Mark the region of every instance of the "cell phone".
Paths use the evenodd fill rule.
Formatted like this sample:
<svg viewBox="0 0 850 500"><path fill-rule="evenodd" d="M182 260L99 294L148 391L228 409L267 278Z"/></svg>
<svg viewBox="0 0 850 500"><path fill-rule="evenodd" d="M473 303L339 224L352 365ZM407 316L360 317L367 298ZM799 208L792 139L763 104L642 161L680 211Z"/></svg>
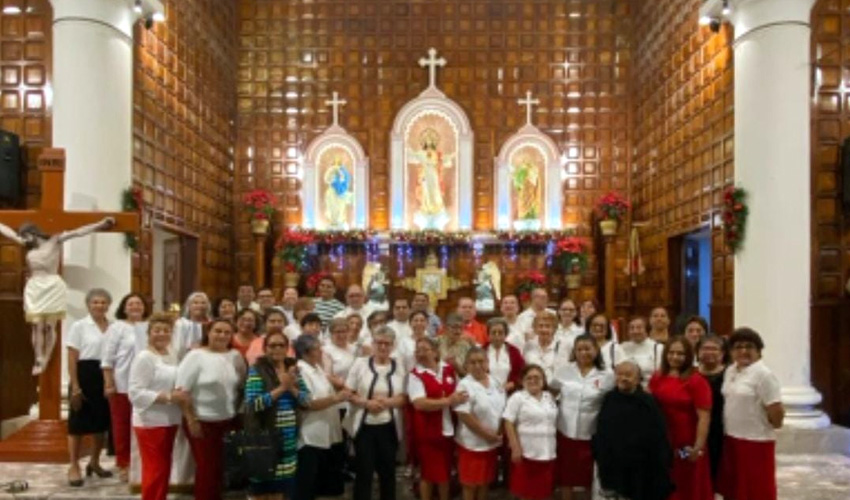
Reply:
<svg viewBox="0 0 850 500"><path fill-rule="evenodd" d="M681 459L688 459L690 456L691 452L688 448L684 447L683 448L677 449L676 452L677 456Z"/></svg>

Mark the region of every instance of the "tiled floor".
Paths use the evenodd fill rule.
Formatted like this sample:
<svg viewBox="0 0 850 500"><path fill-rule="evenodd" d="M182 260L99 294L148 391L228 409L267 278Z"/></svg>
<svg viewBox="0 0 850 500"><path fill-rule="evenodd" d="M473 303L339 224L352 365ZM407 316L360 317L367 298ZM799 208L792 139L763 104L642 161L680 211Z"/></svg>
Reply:
<svg viewBox="0 0 850 500"><path fill-rule="evenodd" d="M84 488L71 488L67 486L66 466L52 464L44 465L0 463L0 499L42 500L105 499L126 500L138 498L129 493L126 485L119 484L117 479L88 479ZM779 486L779 496L781 500L850 500L850 458L840 455L778 455L777 460L777 475ZM30 487L26 492L13 494L3 493L2 484L14 480L27 480ZM399 479L399 499L412 500L405 480ZM503 490L496 490L491 495L494 499L509 498ZM189 500L190 496L174 495L174 499ZM244 495L234 494L231 498L244 498Z"/></svg>

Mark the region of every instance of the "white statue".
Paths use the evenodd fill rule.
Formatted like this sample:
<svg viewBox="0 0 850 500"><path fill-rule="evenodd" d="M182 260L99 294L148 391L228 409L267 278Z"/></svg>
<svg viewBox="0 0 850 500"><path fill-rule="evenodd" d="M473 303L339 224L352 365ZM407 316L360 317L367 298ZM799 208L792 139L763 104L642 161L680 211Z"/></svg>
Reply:
<svg viewBox="0 0 850 500"><path fill-rule="evenodd" d="M23 303L26 321L32 324L31 337L35 358L32 374L39 375L46 366L52 354L56 341L55 323L64 318L66 313L66 284L58 273L63 243L68 240L111 228L115 223L114 218L108 217L99 222L50 236L44 233L35 224L24 223L17 232L0 223L0 233L20 245L27 249L26 258L29 275L24 290Z"/></svg>
<svg viewBox="0 0 850 500"><path fill-rule="evenodd" d="M500 298L500 288L501 274L499 269L495 262L489 261L480 268L475 281L476 301L476 309L481 312L491 312L495 310L495 301Z"/></svg>
<svg viewBox="0 0 850 500"><path fill-rule="evenodd" d="M387 286L389 282L385 273L382 269L381 264L376 262L369 262L364 266L363 275L363 282L362 286L365 291L369 307L373 310L381 310L385 311L389 310L389 304L387 298Z"/></svg>

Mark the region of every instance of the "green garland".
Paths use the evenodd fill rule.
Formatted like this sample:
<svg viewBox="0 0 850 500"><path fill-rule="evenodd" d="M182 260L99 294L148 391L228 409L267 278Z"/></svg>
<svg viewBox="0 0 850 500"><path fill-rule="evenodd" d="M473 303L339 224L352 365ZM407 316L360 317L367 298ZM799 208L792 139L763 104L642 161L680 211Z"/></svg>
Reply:
<svg viewBox="0 0 850 500"><path fill-rule="evenodd" d="M141 189L133 187L123 189L121 196L121 207L124 212L141 212L143 208L143 195ZM124 232L124 247L129 250L134 252L138 250L139 242L137 235L132 232Z"/></svg>
<svg viewBox="0 0 850 500"><path fill-rule="evenodd" d="M724 239L727 246L735 253L743 246L744 239L746 231L746 222L748 217L749 211L746 201L748 194L743 188L738 188L731 186L725 190L724 194L722 220L723 220Z"/></svg>

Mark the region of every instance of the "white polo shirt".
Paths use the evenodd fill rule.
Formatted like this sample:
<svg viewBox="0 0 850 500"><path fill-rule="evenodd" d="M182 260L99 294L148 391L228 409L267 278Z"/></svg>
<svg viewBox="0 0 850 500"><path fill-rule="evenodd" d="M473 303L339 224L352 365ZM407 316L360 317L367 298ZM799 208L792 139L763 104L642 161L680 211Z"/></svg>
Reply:
<svg viewBox="0 0 850 500"><path fill-rule="evenodd" d="M182 360L190 350L199 345L202 339L202 324L191 320L187 318L179 318L175 323L173 328L171 352L176 356L178 360Z"/></svg>
<svg viewBox="0 0 850 500"><path fill-rule="evenodd" d="M323 365L327 373L345 380L348 376L349 371L355 360L354 354L355 350L353 346L349 345L344 349L335 345L333 342L330 341L325 343L322 350L323 354Z"/></svg>
<svg viewBox="0 0 850 500"><path fill-rule="evenodd" d="M640 367L643 385L646 387L653 373L660 368L662 360L664 345L657 342L647 337L642 343L636 343L632 341L623 342L620 346L625 357L633 361Z"/></svg>
<svg viewBox="0 0 850 500"><path fill-rule="evenodd" d="M106 332L102 347L101 368L112 368L116 392L124 394L128 393L131 366L137 353L143 351L147 345L147 322L139 322L131 324L123 320L119 320L109 326Z"/></svg>
<svg viewBox="0 0 850 500"><path fill-rule="evenodd" d="M585 333L584 328L577 324L574 323L565 329L560 323L555 333L555 338L562 341L569 342L570 346L572 346L574 342L575 338Z"/></svg>
<svg viewBox="0 0 850 500"><path fill-rule="evenodd" d="M522 456L527 459L541 461L555 460L556 455L556 423L558 411L555 401L549 392L543 391L539 399L532 396L524 390L515 392L508 400L503 415L504 420L514 423L522 451Z"/></svg>
<svg viewBox="0 0 850 500"><path fill-rule="evenodd" d="M600 347L600 352L602 353L603 361L605 369L613 371L615 366L626 360L627 358L620 345L613 340L609 340L604 345Z"/></svg>
<svg viewBox="0 0 850 500"><path fill-rule="evenodd" d="M570 439L579 440L590 440L596 430L596 420L605 394L615 386L615 377L611 371L593 368L583 377L579 368L575 362L556 368L551 386L560 391L559 400L559 410L557 426L559 432Z"/></svg>
<svg viewBox="0 0 850 500"><path fill-rule="evenodd" d="M78 360L100 360L103 352L103 342L106 335L89 315L82 319L75 322L71 325L66 343L66 347L71 347L77 350L79 354Z"/></svg>
<svg viewBox="0 0 850 500"><path fill-rule="evenodd" d="M724 408L724 426L725 434L735 438L754 441L775 441L776 435L775 430L768 420L765 407L781 401L781 387L777 377L769 370L761 359L745 368L740 369L734 364L726 370L722 387L722 393L725 399Z"/></svg>
<svg viewBox="0 0 850 500"><path fill-rule="evenodd" d="M392 329L396 335L396 342L403 338L412 339L413 336L411 326L410 328L409 322L401 322L394 319L390 321L385 325Z"/></svg>
<svg viewBox="0 0 850 500"><path fill-rule="evenodd" d="M528 331L524 330L525 324L517 318L513 323L508 323L508 330L506 338L506 342L509 342L522 352L524 349L529 337L533 337L530 325Z"/></svg>
<svg viewBox="0 0 850 500"><path fill-rule="evenodd" d="M488 375L489 381L488 388L468 374L458 385L457 391L466 391L469 395L468 401L453 408L455 412L469 414L477 418L481 425L487 429L498 432L501 417L506 405L506 395L502 385L493 375ZM459 445L470 451L487 451L500 447L502 443L493 443L485 440L468 428L462 421L458 420L458 427L456 435L456 440Z"/></svg>
<svg viewBox="0 0 850 500"><path fill-rule="evenodd" d="M533 321L537 313L531 306L520 313L517 318L517 323L519 323L522 331L533 331ZM556 311L550 308L545 308L545 310L554 315L555 319L557 317Z"/></svg>
<svg viewBox="0 0 850 500"><path fill-rule="evenodd" d="M560 341L554 340L547 346L542 348L537 339L526 344L526 348L524 354L524 358L527 364L535 364L539 365L543 368L546 375L547 382L551 380L556 367L568 362L569 354L569 350L562 350Z"/></svg>
<svg viewBox="0 0 850 500"><path fill-rule="evenodd" d="M332 445L342 441L342 428L338 408L335 404L322 410L308 410L300 412L300 421L298 439L298 448L305 446L310 446L323 449L329 449ZM332 396L336 393L323 370L310 364L303 360L299 360L297 364L300 375L310 393L310 400L317 400Z"/></svg>

